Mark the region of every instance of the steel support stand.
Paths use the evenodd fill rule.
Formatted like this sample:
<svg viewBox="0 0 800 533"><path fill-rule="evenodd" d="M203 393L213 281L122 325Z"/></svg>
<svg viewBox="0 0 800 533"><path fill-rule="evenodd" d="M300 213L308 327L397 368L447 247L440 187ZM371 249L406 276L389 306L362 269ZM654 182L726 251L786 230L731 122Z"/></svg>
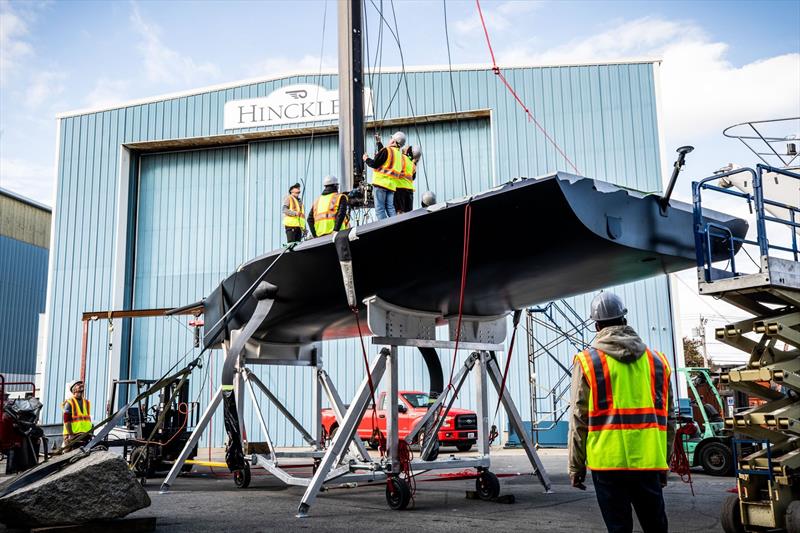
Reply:
<svg viewBox="0 0 800 533"><path fill-rule="evenodd" d="M326 479L346 445L351 441L356 433L357 427L363 417L371 399L369 379L365 376L353 401L350 405L336 434L330 443L320 464L310 482L303 496L296 516L299 518L306 517L309 509L315 500ZM373 361L369 370L373 384L379 383L386 369L388 349L382 349L378 356Z"/></svg>
<svg viewBox="0 0 800 533"><path fill-rule="evenodd" d="M396 346L391 346L388 357L389 367L389 388L385 402L387 413L387 454L390 466L390 474L395 475L400 472L398 441L399 441L398 414L399 393L398 386L398 351Z"/></svg>
<svg viewBox="0 0 800 533"><path fill-rule="evenodd" d="M192 450L199 440L203 432L210 422L216 409L220 405L222 398L222 388L220 387L215 393L197 424L189 439L163 482L160 489L161 494L168 492L172 483L173 483Z"/></svg>
<svg viewBox="0 0 800 533"><path fill-rule="evenodd" d="M311 446L315 446L316 442L313 436L306 429L292 414L285 406L263 383L256 375L246 368L245 370L248 374L248 379L252 381L267 397L270 401L292 425L301 435L304 440Z"/></svg>
<svg viewBox="0 0 800 533"><path fill-rule="evenodd" d="M318 372L318 380L328 399L337 421L340 426L343 422L344 416L346 412L346 408L330 378L324 370L320 369ZM359 456L363 461L367 462L371 461L369 454L360 438L354 438L351 443L351 449L354 455Z"/></svg>
<svg viewBox="0 0 800 533"><path fill-rule="evenodd" d="M507 388L501 397L501 401L508 416L509 422L520 439L523 447L534 469L534 472L545 489L546 493L551 493L552 491L550 479L539 457L529 436L524 430L523 422L514 402L508 394ZM498 394L501 395L502 373L495 357L489 356L486 364L489 376Z"/></svg>

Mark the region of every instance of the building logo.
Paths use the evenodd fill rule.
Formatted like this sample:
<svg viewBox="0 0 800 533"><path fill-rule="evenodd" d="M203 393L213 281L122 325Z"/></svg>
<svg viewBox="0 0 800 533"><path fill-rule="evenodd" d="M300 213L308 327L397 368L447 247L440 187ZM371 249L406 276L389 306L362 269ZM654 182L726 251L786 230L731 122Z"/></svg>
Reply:
<svg viewBox="0 0 800 533"><path fill-rule="evenodd" d="M318 85L300 84L281 88L264 97L230 101L224 104L224 129L227 130L330 120L339 120L339 97L338 90L329 90ZM372 116L370 89L364 89L365 115Z"/></svg>

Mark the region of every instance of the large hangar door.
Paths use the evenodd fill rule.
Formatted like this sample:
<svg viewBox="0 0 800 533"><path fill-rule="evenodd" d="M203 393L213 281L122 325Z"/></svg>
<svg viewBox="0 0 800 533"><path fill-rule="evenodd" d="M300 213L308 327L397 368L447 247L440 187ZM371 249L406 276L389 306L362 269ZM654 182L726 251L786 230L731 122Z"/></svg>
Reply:
<svg viewBox="0 0 800 533"><path fill-rule="evenodd" d="M247 147L237 147L146 155L141 156L137 205L133 308L155 308L179 306L197 301L209 293L217 284L246 259ZM176 319L186 325L186 317L175 319L137 319L133 321L130 376L141 378L157 378L183 356L191 346L191 330L176 323Z"/></svg>

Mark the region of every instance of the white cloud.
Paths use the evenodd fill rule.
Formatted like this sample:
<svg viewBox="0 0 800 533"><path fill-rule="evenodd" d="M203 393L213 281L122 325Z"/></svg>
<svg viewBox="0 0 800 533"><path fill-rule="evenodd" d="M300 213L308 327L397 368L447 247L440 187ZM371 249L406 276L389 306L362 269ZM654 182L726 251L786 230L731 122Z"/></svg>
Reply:
<svg viewBox="0 0 800 533"><path fill-rule="evenodd" d="M24 59L33 53L33 48L25 39L28 33L28 28L26 23L20 16L12 12L8 4L4 3L0 5L0 85L6 85L10 77Z"/></svg>
<svg viewBox="0 0 800 533"><path fill-rule="evenodd" d="M161 39L159 27L144 20L139 10L138 5L134 3L131 16L132 28L142 37L138 47L143 56L146 79L151 82L156 82L161 84L194 86L211 82L219 78L220 72L219 68L211 62L196 62L191 57L185 56L172 49Z"/></svg>
<svg viewBox="0 0 800 533"><path fill-rule="evenodd" d="M727 58L729 47L728 43L712 41L701 28L689 22L667 20L649 17L622 23L603 32L542 51L516 46L498 53L498 61L504 64L535 63L566 63L613 60L637 57L663 57L661 80L663 103L664 132L668 136L692 142L702 136L718 132L726 126L741 121L797 115L800 111L800 53L791 53L762 59L740 66L733 66Z"/></svg>
<svg viewBox="0 0 800 533"><path fill-rule="evenodd" d="M25 92L24 99L27 106L33 108L38 108L48 101L50 102L64 91L63 81L67 78L63 72L40 72L35 74L31 78L30 83Z"/></svg>
<svg viewBox="0 0 800 533"><path fill-rule="evenodd" d="M128 91L130 83L124 80L114 80L102 77L96 81L93 88L88 94L85 99L86 106L91 108L100 107L109 107L126 101L130 99Z"/></svg>
<svg viewBox="0 0 800 533"><path fill-rule="evenodd" d="M526 0L524 1L508 1L500 3L494 7L482 6L482 12L487 26L490 31L501 30L505 30L511 27L515 22L515 18L522 14L529 13L539 8L544 3L539 1ZM483 28L480 19L476 9L476 13L468 18L455 21L453 26L456 32L460 34L467 34Z"/></svg>
<svg viewBox="0 0 800 533"><path fill-rule="evenodd" d="M301 71L306 71L314 74L320 70L320 57L307 54L299 59L286 57L271 57L257 63L248 69L248 75L254 77L279 75L285 73ZM323 56L322 61L322 69L336 68L336 59Z"/></svg>
<svg viewBox="0 0 800 533"><path fill-rule="evenodd" d="M54 169L52 164L44 164L25 160L2 157L0 161L0 186L48 205L52 202L52 181Z"/></svg>

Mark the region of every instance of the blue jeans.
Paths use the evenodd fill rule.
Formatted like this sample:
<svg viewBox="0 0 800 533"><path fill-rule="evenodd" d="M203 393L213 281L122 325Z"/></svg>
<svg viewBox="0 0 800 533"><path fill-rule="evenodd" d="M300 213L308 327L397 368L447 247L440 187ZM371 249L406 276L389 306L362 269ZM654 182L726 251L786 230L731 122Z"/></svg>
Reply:
<svg viewBox="0 0 800 533"><path fill-rule="evenodd" d="M376 217L379 220L395 216L396 212L394 204L394 192L380 187L373 187L374 194Z"/></svg>

